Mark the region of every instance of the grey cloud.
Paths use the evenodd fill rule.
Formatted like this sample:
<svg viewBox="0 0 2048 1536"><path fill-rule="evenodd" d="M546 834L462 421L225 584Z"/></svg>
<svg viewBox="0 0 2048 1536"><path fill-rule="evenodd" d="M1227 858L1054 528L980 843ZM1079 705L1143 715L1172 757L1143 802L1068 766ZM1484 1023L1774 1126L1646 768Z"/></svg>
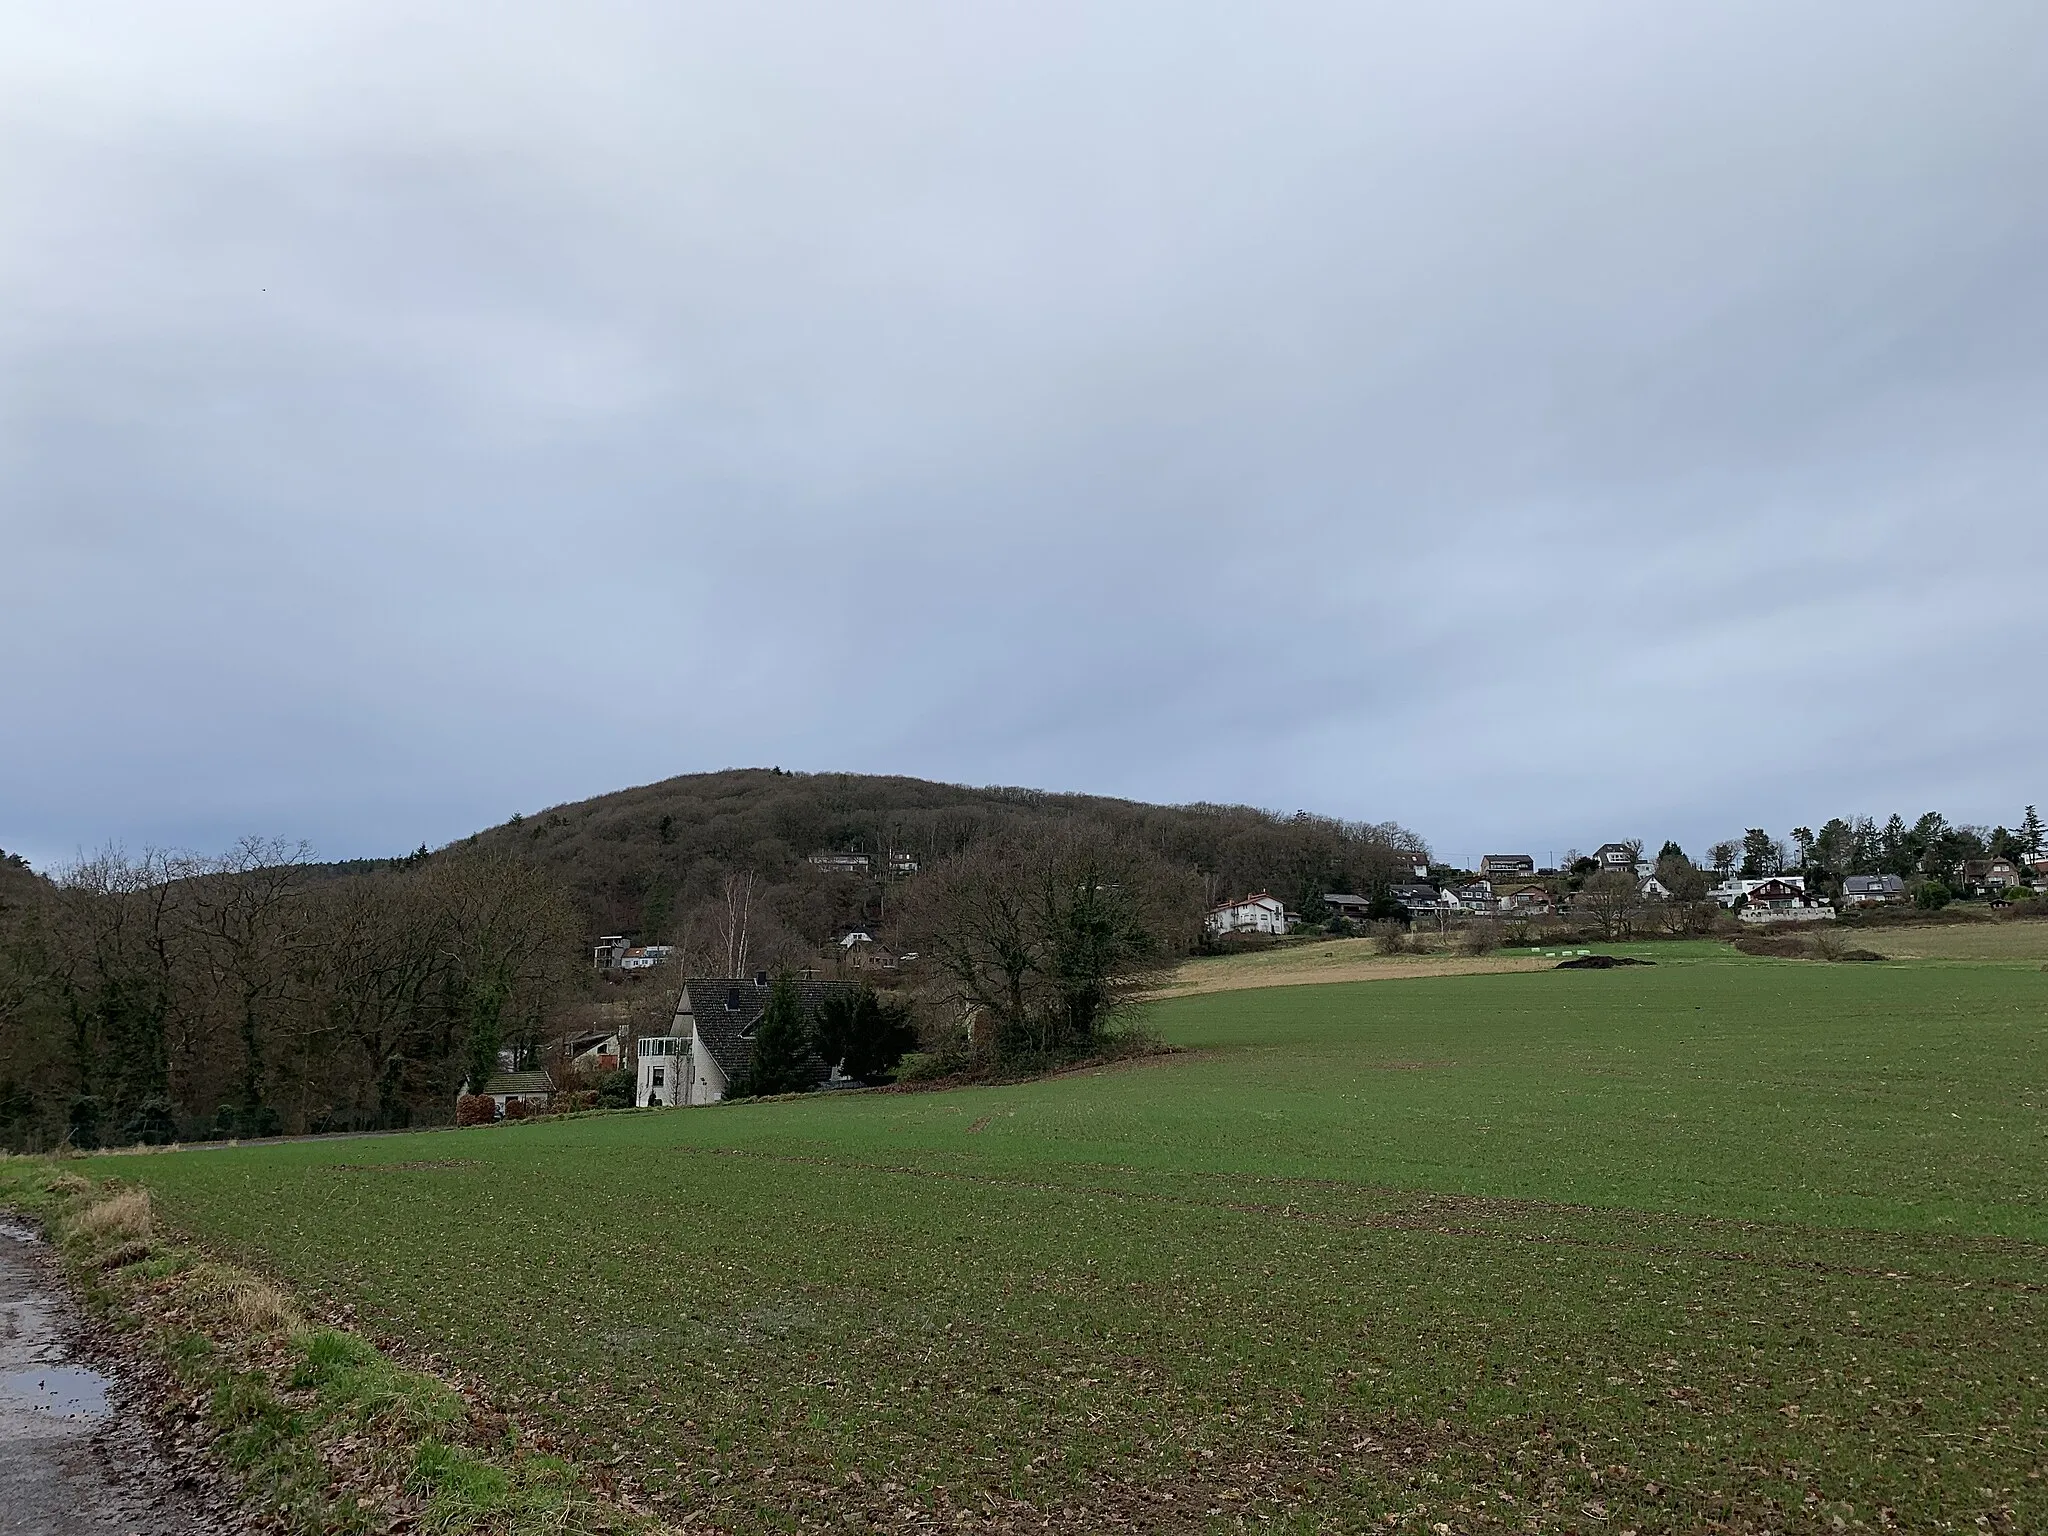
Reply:
<svg viewBox="0 0 2048 1536"><path fill-rule="evenodd" d="M221 5L29 7L0 25L0 649L0 844L50 858L105 837L215 845L247 830L308 836L337 856L434 842L540 804L731 761L855 768L1399 817L1453 852L1724 831L1860 809L2008 818L2030 797L2048 729L2027 701L2044 628L2041 422L2048 404L2048 23L2023 6L1729 6L1684 16L1629 7L744 6L503 6L467 14L355 3L298 13Z"/></svg>

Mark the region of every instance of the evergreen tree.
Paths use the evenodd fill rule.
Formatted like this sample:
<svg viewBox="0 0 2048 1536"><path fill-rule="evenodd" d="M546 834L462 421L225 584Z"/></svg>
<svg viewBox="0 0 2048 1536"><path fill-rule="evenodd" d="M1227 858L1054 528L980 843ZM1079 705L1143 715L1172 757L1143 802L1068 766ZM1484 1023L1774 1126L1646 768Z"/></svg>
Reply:
<svg viewBox="0 0 2048 1536"><path fill-rule="evenodd" d="M863 985L857 992L835 994L819 1006L816 1034L819 1053L849 1077L868 1082L887 1078L908 1051L915 1048L918 1036L905 1006L883 1001L870 986Z"/></svg>
<svg viewBox="0 0 2048 1536"><path fill-rule="evenodd" d="M1779 874L1781 870L1781 861L1776 843L1764 828L1746 829L1742 842L1742 860L1740 872L1743 878L1761 878Z"/></svg>
<svg viewBox="0 0 2048 1536"><path fill-rule="evenodd" d="M802 1091L814 1086L814 1077L809 1063L811 1042L799 988L786 973L774 981L764 1015L756 1031L753 1055L744 1085L746 1093L760 1095Z"/></svg>
<svg viewBox="0 0 2048 1536"><path fill-rule="evenodd" d="M2044 838L2048 838L2048 828L2045 828L2035 806L2028 804L2019 828L2018 839L2020 846L2029 858L2037 857L2041 854L2044 843Z"/></svg>

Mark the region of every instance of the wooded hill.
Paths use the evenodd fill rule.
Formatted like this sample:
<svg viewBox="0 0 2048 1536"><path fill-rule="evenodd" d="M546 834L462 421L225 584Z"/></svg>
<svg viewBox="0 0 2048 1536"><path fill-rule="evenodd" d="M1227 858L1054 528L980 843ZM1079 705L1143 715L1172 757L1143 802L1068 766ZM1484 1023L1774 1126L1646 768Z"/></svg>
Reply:
<svg viewBox="0 0 2048 1536"><path fill-rule="evenodd" d="M754 956L764 965L812 953L851 924L887 929L914 864L923 871L998 834L1086 824L1142 844L1170 862L1198 871L1212 901L1267 889L1297 907L1312 906L1326 890L1372 892L1396 876L1402 852L1424 849L1419 837L1393 824L1363 825L1302 813L1286 816L1242 806L1162 806L1112 798L1005 787L967 787L903 777L738 769L682 776L557 807L478 833L468 844L527 857L558 878L593 934L626 933L643 942L680 942L703 955L727 910L728 880L753 878ZM868 869L816 865L813 855L864 854Z"/></svg>

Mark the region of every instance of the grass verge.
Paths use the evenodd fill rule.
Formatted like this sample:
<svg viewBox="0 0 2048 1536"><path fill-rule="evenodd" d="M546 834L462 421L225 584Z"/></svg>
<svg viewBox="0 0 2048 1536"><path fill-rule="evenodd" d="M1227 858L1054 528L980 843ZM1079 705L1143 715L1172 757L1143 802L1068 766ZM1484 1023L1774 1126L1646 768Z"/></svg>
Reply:
<svg viewBox="0 0 2048 1536"><path fill-rule="evenodd" d="M148 1190L116 1179L91 1180L47 1158L0 1158L0 1205L42 1222L66 1274L89 1309L132 1348L162 1400L199 1430L213 1460L278 1528L307 1536L404 1530L432 1536L490 1533L494 1536L658 1536L663 1524L601 1495L579 1467L527 1443L508 1420L474 1404L437 1377L403 1367L348 1330L309 1322L294 1299L264 1277L166 1237L156 1222Z"/></svg>

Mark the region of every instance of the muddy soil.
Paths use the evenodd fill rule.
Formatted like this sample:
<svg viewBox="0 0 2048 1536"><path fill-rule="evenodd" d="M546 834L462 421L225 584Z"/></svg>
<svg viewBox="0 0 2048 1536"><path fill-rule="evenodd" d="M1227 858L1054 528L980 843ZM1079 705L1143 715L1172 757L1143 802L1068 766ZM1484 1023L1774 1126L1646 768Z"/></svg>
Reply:
<svg viewBox="0 0 2048 1536"><path fill-rule="evenodd" d="M0 1529L12 1536L79 1536L79 1532L127 1536L244 1536L246 1528L203 1461L166 1443L152 1423L145 1391L116 1355L96 1345L68 1298L47 1249L33 1230L0 1215Z"/></svg>

